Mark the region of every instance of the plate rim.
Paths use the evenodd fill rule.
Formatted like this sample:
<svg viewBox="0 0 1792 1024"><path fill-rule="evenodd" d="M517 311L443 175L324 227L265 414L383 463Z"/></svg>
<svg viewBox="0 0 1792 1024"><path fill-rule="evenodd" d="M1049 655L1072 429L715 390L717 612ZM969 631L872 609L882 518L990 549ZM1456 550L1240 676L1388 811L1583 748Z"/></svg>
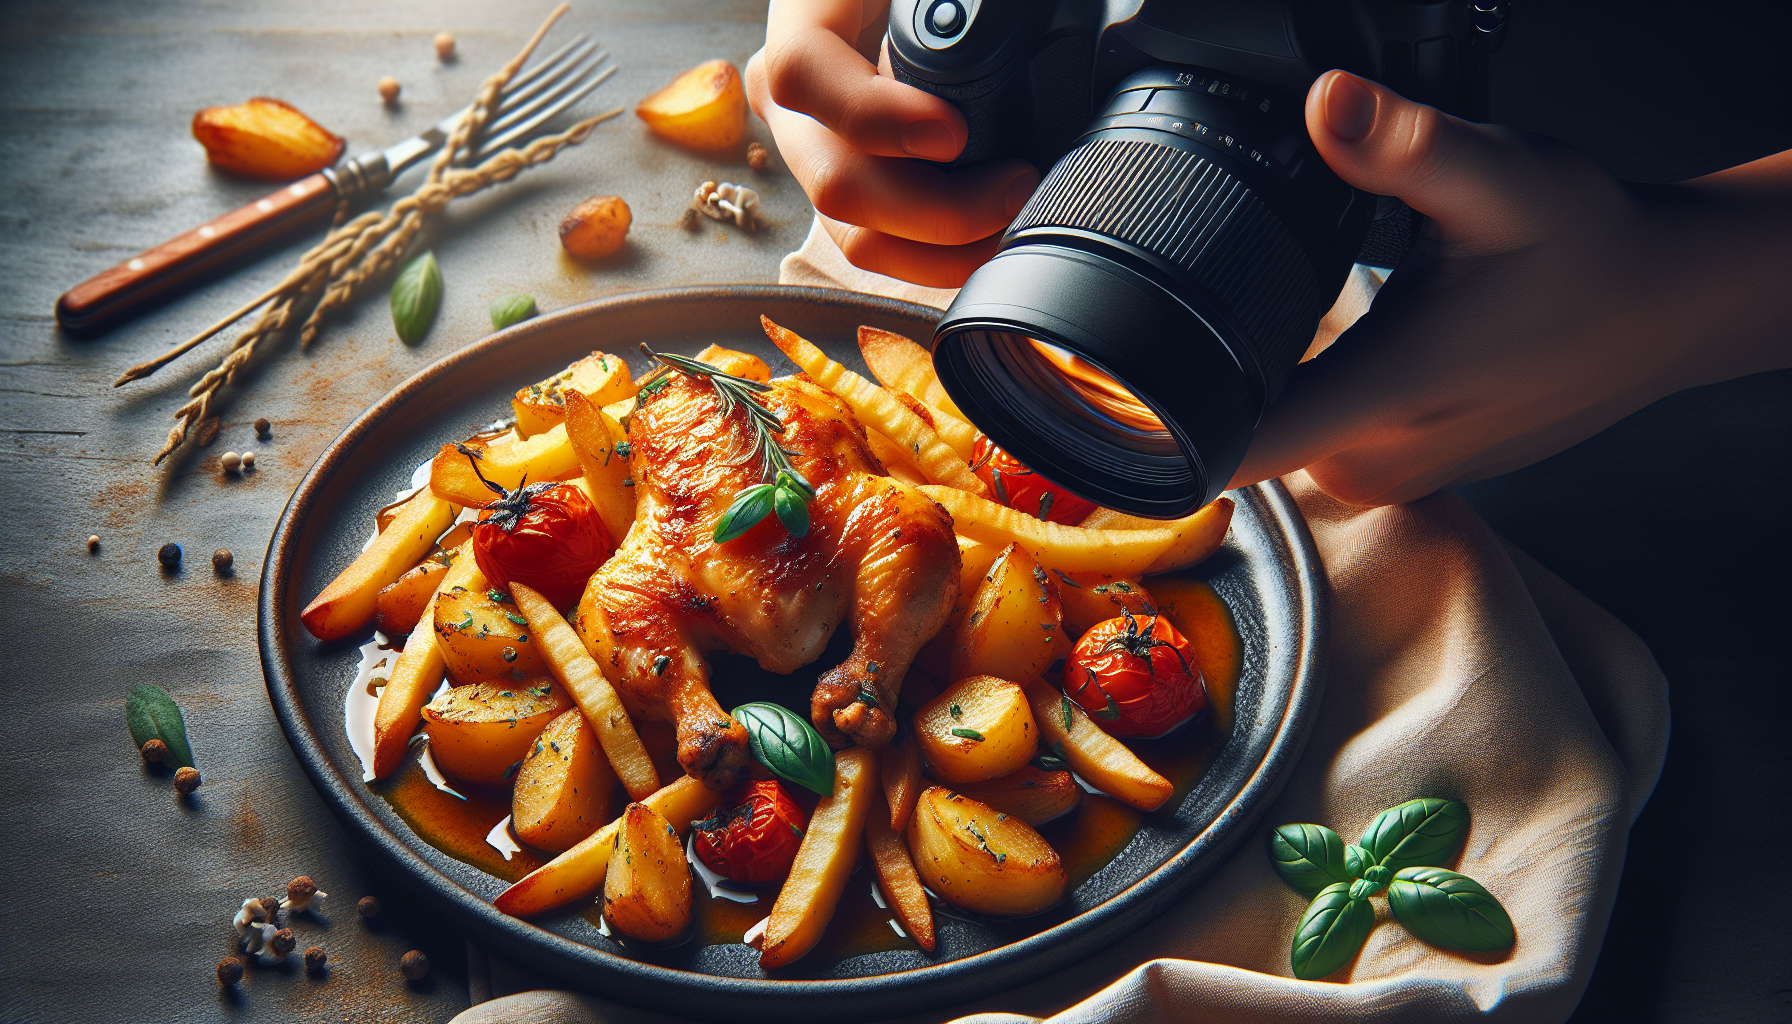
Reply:
<svg viewBox="0 0 1792 1024"><path fill-rule="evenodd" d="M867 1000L875 1000L879 1019L948 1005L1008 990L1094 953L1105 942L1139 930L1191 891L1227 860L1272 802L1305 747L1323 692L1328 589L1310 531L1288 491L1278 479L1253 485L1281 531L1294 567L1301 631L1289 704L1262 759L1210 825L1146 875L1092 908L1034 935L962 958L899 972L849 978L799 980L732 978L666 967L612 954L502 913L419 856L377 817L326 752L302 701L287 656L288 629L274 598L287 588L298 534L336 463L413 392L493 349L509 347L560 323L629 308L718 298L807 303L937 321L937 308L872 294L814 287L748 284L675 287L625 293L574 304L504 329L447 354L413 374L355 417L321 452L293 490L269 539L257 599L257 639L268 696L290 747L313 786L389 882L426 902L428 912L446 911L469 937L499 951L529 949L529 966L571 986L636 1006L674 992L736 1019L789 1019L793 1008L837 1019L860 1016ZM1215 853L1206 871L1196 870L1195 859ZM596 989L597 980L621 982ZM595 967L611 977L592 976Z"/></svg>

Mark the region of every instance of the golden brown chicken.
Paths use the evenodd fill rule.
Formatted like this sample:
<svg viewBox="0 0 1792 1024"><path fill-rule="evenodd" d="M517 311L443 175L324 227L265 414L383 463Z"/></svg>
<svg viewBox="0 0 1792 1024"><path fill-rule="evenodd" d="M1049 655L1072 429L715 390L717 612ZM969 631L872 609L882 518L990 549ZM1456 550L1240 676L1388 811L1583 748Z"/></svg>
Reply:
<svg viewBox="0 0 1792 1024"><path fill-rule="evenodd" d="M716 524L741 490L764 480L758 457L741 458L755 442L747 410L736 407L728 416L711 380L674 371L663 386L639 400L629 424L630 469L637 496L637 518L617 553L591 580L576 613L579 633L627 701L676 725L680 765L714 789L728 788L746 770L749 754L746 731L720 707L710 692L706 652L724 650L755 658L768 671L788 673L817 659L843 620L853 629L853 654L821 677L811 698L811 720L832 745L882 746L892 738L897 691L914 655L942 627L956 599L960 559L950 516L924 494L887 476L867 445L865 431L840 399L800 376L778 380L752 399L781 416L784 428L776 441L815 490L807 532L797 538L773 515L726 544L713 541Z"/></svg>

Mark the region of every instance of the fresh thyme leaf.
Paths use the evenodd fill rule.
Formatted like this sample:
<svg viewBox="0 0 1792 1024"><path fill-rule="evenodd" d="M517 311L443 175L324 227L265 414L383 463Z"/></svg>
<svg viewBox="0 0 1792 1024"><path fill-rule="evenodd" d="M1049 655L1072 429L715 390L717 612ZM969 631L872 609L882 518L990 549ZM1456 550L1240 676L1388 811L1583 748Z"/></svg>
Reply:
<svg viewBox="0 0 1792 1024"><path fill-rule="evenodd" d="M1063 726L1066 732L1072 731L1073 723L1073 718L1071 702L1067 696L1061 696L1061 710Z"/></svg>
<svg viewBox="0 0 1792 1024"><path fill-rule="evenodd" d="M958 727L950 730L951 734L956 737L969 739L980 742L986 738L979 732L968 728Z"/></svg>

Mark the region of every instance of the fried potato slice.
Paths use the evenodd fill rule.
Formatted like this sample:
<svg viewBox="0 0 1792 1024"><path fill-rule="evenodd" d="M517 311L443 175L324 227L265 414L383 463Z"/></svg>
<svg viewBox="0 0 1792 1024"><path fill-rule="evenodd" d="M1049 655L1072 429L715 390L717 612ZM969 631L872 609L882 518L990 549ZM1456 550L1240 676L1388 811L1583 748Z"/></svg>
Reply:
<svg viewBox="0 0 1792 1024"><path fill-rule="evenodd" d="M866 365L882 384L899 390L968 425L969 420L950 397L941 383L933 366L930 351L903 335L868 326L861 326L857 333L859 349Z"/></svg>
<svg viewBox="0 0 1792 1024"><path fill-rule="evenodd" d="M511 442L496 443L484 448L468 447L479 454L472 458L452 444L445 444L432 462L429 489L439 497L470 507L478 508L495 499L497 495L480 480L480 476L507 489L514 489L524 481L564 480L581 474L583 468L568 436L564 422L536 435ZM473 458L478 460L478 474L473 469Z"/></svg>
<svg viewBox="0 0 1792 1024"><path fill-rule="evenodd" d="M1120 577L1098 572L1066 573L1054 573L1063 612L1065 637L1072 646L1089 629L1101 622L1118 617L1124 612L1137 616L1153 614L1157 609L1153 596L1139 577Z"/></svg>
<svg viewBox="0 0 1792 1024"><path fill-rule="evenodd" d="M877 430L867 428L866 435L868 445L890 477L913 486L918 486L929 482L925 475L913 464L904 450Z"/></svg>
<svg viewBox="0 0 1792 1024"><path fill-rule="evenodd" d="M908 830L909 845L919 877L935 892L954 905L990 916L1024 916L1042 911L1059 901L1067 884L1067 874L1057 853L1029 824L956 792L935 786L923 793Z"/></svg>
<svg viewBox="0 0 1792 1024"><path fill-rule="evenodd" d="M918 488L953 515L955 532L974 540L1001 545L1018 542L1042 567L1067 572L1100 571L1123 576L1136 575L1162 555L1178 537L1171 529L1089 529L1045 522L981 496L938 484Z"/></svg>
<svg viewBox="0 0 1792 1024"><path fill-rule="evenodd" d="M880 885L900 923L925 951L932 952L936 946L930 905L902 836L902 828L892 828L893 811L882 803L881 796L875 796L865 824L865 839Z"/></svg>
<svg viewBox="0 0 1792 1024"><path fill-rule="evenodd" d="M1154 531L1169 529L1176 538L1153 562L1138 571L1144 575L1169 572L1196 564L1213 554L1223 543L1236 506L1231 498L1222 496L1189 516L1171 521L1150 520L1131 516L1109 509L1099 508L1084 519L1081 525L1085 529Z"/></svg>
<svg viewBox="0 0 1792 1024"><path fill-rule="evenodd" d="M712 343L694 357L697 361L706 363L734 376L742 377L762 384L770 382L770 367L759 357L743 351L723 347Z"/></svg>
<svg viewBox="0 0 1792 1024"><path fill-rule="evenodd" d="M599 406L631 398L637 390L626 361L618 357L595 351L571 364L564 370L540 382L518 390L512 398L518 436L524 438L544 432L565 419L567 395L577 392Z"/></svg>
<svg viewBox="0 0 1792 1024"><path fill-rule="evenodd" d="M1002 776L1026 764L1037 751L1040 733L1025 693L1017 684L987 674L960 679L926 704L913 718L913 732L931 775L939 781L954 784L970 783Z"/></svg>
<svg viewBox="0 0 1792 1024"><path fill-rule="evenodd" d="M676 830L661 814L642 803L632 803L626 808L612 842L613 850L605 880L602 903L604 919L617 932L643 942L665 942L683 933L692 922L692 893L690 868Z"/></svg>
<svg viewBox="0 0 1792 1024"><path fill-rule="evenodd" d="M878 750L881 787L889 813L889 828L898 834L905 829L920 791L924 787L920 749L914 735L913 728L902 730L897 740ZM904 689L909 687L906 679Z"/></svg>
<svg viewBox="0 0 1792 1024"><path fill-rule="evenodd" d="M555 852L566 851L610 818L611 795L615 779L598 737L581 711L574 707L555 718L539 733L516 775L512 796L512 827L519 839L535 848Z"/></svg>
<svg viewBox="0 0 1792 1024"><path fill-rule="evenodd" d="M759 962L767 970L790 964L808 952L820 938L855 866L865 825L880 785L873 751L855 746L837 752L834 795L820 800L813 811L789 875L780 892L767 925Z"/></svg>
<svg viewBox="0 0 1792 1024"><path fill-rule="evenodd" d="M762 326L769 338L819 385L841 397L867 427L877 430L914 455L914 462L930 480L982 496L988 493L984 482L970 471L969 464L948 446L922 419L881 388L834 361L807 340L761 316Z"/></svg>
<svg viewBox="0 0 1792 1024"><path fill-rule="evenodd" d="M745 135L748 105L741 76L731 63L718 59L706 62L681 74L669 85L644 99L636 108L637 114L653 132L671 141L697 149L715 151L737 146Z"/></svg>
<svg viewBox="0 0 1792 1024"><path fill-rule="evenodd" d="M967 464L973 462L977 430L969 424L932 407L901 390L885 386L884 390L936 432Z"/></svg>
<svg viewBox="0 0 1792 1024"><path fill-rule="evenodd" d="M596 731L613 770L633 799L640 800L660 789L657 771L618 695L570 625L544 597L523 583L512 583L512 594L555 676L564 685Z"/></svg>
<svg viewBox="0 0 1792 1024"><path fill-rule="evenodd" d="M619 545L633 524L636 513L636 497L630 474L630 459L623 455L626 434L620 424L584 395L572 390L565 395L565 424L569 439L583 467L587 493L614 541Z"/></svg>
<svg viewBox="0 0 1792 1024"><path fill-rule="evenodd" d="M1019 544L1010 544L978 585L964 617L955 626L947 654L947 678L960 680L972 676L986 675L1011 680L1028 680L1043 673L1057 658L1069 655L1070 647L1063 636L1061 609L1054 578L1044 571Z"/></svg>
<svg viewBox="0 0 1792 1024"><path fill-rule="evenodd" d="M497 897L493 904L501 912L515 916L534 915L590 897L603 889L616 832L621 819L609 823L514 884ZM665 818L681 835L687 834L691 823L709 813L723 801L724 794L710 789L697 779L682 776L640 802Z"/></svg>
<svg viewBox="0 0 1792 1024"><path fill-rule="evenodd" d="M229 172L266 180L287 181L313 174L336 163L346 143L289 104L273 98L256 97L236 106L204 108L194 116L191 127L193 137L205 147L210 163Z"/></svg>
<svg viewBox="0 0 1792 1024"><path fill-rule="evenodd" d="M455 559L422 613L380 694L375 716L374 772L376 778L386 778L402 764L412 735L418 726L421 710L443 679L445 672L445 661L437 640L434 622L434 609L437 597L446 589L458 586L470 589L485 589L485 578L478 570L469 539L457 550Z"/></svg>
<svg viewBox="0 0 1792 1024"><path fill-rule="evenodd" d="M1066 697L1040 678L1027 683L1024 688L1038 726L1043 746L1055 753L1060 751L1076 773L1098 789L1140 810L1151 811L1163 805L1173 793L1173 784L1140 761L1122 742L1103 731Z"/></svg>
<svg viewBox="0 0 1792 1024"><path fill-rule="evenodd" d="M421 711L433 758L442 770L463 781L494 787L506 783L517 774L537 736L554 719L573 705L566 693L551 680L543 677L522 680L513 684L483 682L454 687L432 699Z"/></svg>
<svg viewBox="0 0 1792 1024"><path fill-rule="evenodd" d="M426 556L459 512L458 506L424 488L407 500L397 511L389 526L307 605L299 617L310 633L319 640L336 640L359 633L374 622L379 591L392 584Z"/></svg>
<svg viewBox="0 0 1792 1024"><path fill-rule="evenodd" d="M376 600L375 626L389 638L396 639L408 636L415 627L448 568L447 562L436 558L427 558L379 591Z"/></svg>
<svg viewBox="0 0 1792 1024"><path fill-rule="evenodd" d="M1027 764L1004 776L957 787L960 792L997 810L1015 816L1033 826L1038 826L1067 813L1078 805L1082 791L1069 771L1048 771Z"/></svg>

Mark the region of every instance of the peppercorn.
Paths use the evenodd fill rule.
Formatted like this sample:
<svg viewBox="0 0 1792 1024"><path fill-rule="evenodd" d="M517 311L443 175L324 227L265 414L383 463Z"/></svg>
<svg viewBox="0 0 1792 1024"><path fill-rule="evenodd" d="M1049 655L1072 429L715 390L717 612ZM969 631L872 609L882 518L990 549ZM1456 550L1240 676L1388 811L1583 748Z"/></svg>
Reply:
<svg viewBox="0 0 1792 1024"><path fill-rule="evenodd" d="M292 952L296 945L296 938L290 928L282 928L276 932L268 946L268 951L275 960L281 960L285 958Z"/></svg>
<svg viewBox="0 0 1792 1024"><path fill-rule="evenodd" d="M242 961L236 957L226 957L217 963L216 974L220 985L226 987L236 984L240 981L244 974Z"/></svg>
<svg viewBox="0 0 1792 1024"><path fill-rule="evenodd" d="M254 468L255 464L256 456L253 451L247 451L242 454L241 468L246 471Z"/></svg>
<svg viewBox="0 0 1792 1024"><path fill-rule="evenodd" d="M160 763L169 753L167 745L161 739L153 738L144 743L140 752L146 763Z"/></svg>
<svg viewBox="0 0 1792 1024"><path fill-rule="evenodd" d="M264 438L270 435L271 428L271 421L265 417L259 417L254 422L253 427L257 435Z"/></svg>
<svg viewBox="0 0 1792 1024"><path fill-rule="evenodd" d="M216 572L221 575L229 571L233 563L233 554L228 548L219 548L212 554L212 564Z"/></svg>
<svg viewBox="0 0 1792 1024"><path fill-rule="evenodd" d="M272 923L277 923L280 906L279 900L274 897L263 897L257 901L265 916L265 920Z"/></svg>
<svg viewBox="0 0 1792 1024"><path fill-rule="evenodd" d="M455 53L456 42L454 36L448 32L444 31L437 34L433 42L435 51L439 61L446 62L452 59Z"/></svg>
<svg viewBox="0 0 1792 1024"><path fill-rule="evenodd" d="M764 146L757 142L749 144L746 155L748 166L755 171L763 170L769 161L769 152Z"/></svg>
<svg viewBox="0 0 1792 1024"><path fill-rule="evenodd" d="M174 776L174 785L178 793L184 795L192 793L200 786L202 780L199 772L191 767L181 767Z"/></svg>
<svg viewBox="0 0 1792 1024"><path fill-rule="evenodd" d="M242 459L239 453L232 451L226 451L220 458L220 466L226 473L236 471L242 466Z"/></svg>
<svg viewBox="0 0 1792 1024"><path fill-rule="evenodd" d="M383 76L378 83L379 93L384 103L391 106L396 104L401 91L400 83L391 76Z"/></svg>
<svg viewBox="0 0 1792 1024"><path fill-rule="evenodd" d="M98 553L100 546L100 538L96 535L90 535L86 542L86 546L89 553Z"/></svg>
<svg viewBox="0 0 1792 1024"><path fill-rule="evenodd" d="M377 916L380 912L381 908L380 902L377 897L370 895L362 898L357 904L357 912L364 919L370 919Z"/></svg>
<svg viewBox="0 0 1792 1024"><path fill-rule="evenodd" d="M308 972L314 974L321 972L327 960L327 954L323 948L314 946L307 949L304 955L305 968Z"/></svg>
<svg viewBox="0 0 1792 1024"><path fill-rule="evenodd" d="M178 567L182 559L183 552L179 544L171 542L163 545L158 551L157 557L162 567L167 571L172 571Z"/></svg>
<svg viewBox="0 0 1792 1024"><path fill-rule="evenodd" d="M404 954L400 962L400 969L405 978L411 981L419 981L430 973L430 963L426 954L419 950L411 950Z"/></svg>

